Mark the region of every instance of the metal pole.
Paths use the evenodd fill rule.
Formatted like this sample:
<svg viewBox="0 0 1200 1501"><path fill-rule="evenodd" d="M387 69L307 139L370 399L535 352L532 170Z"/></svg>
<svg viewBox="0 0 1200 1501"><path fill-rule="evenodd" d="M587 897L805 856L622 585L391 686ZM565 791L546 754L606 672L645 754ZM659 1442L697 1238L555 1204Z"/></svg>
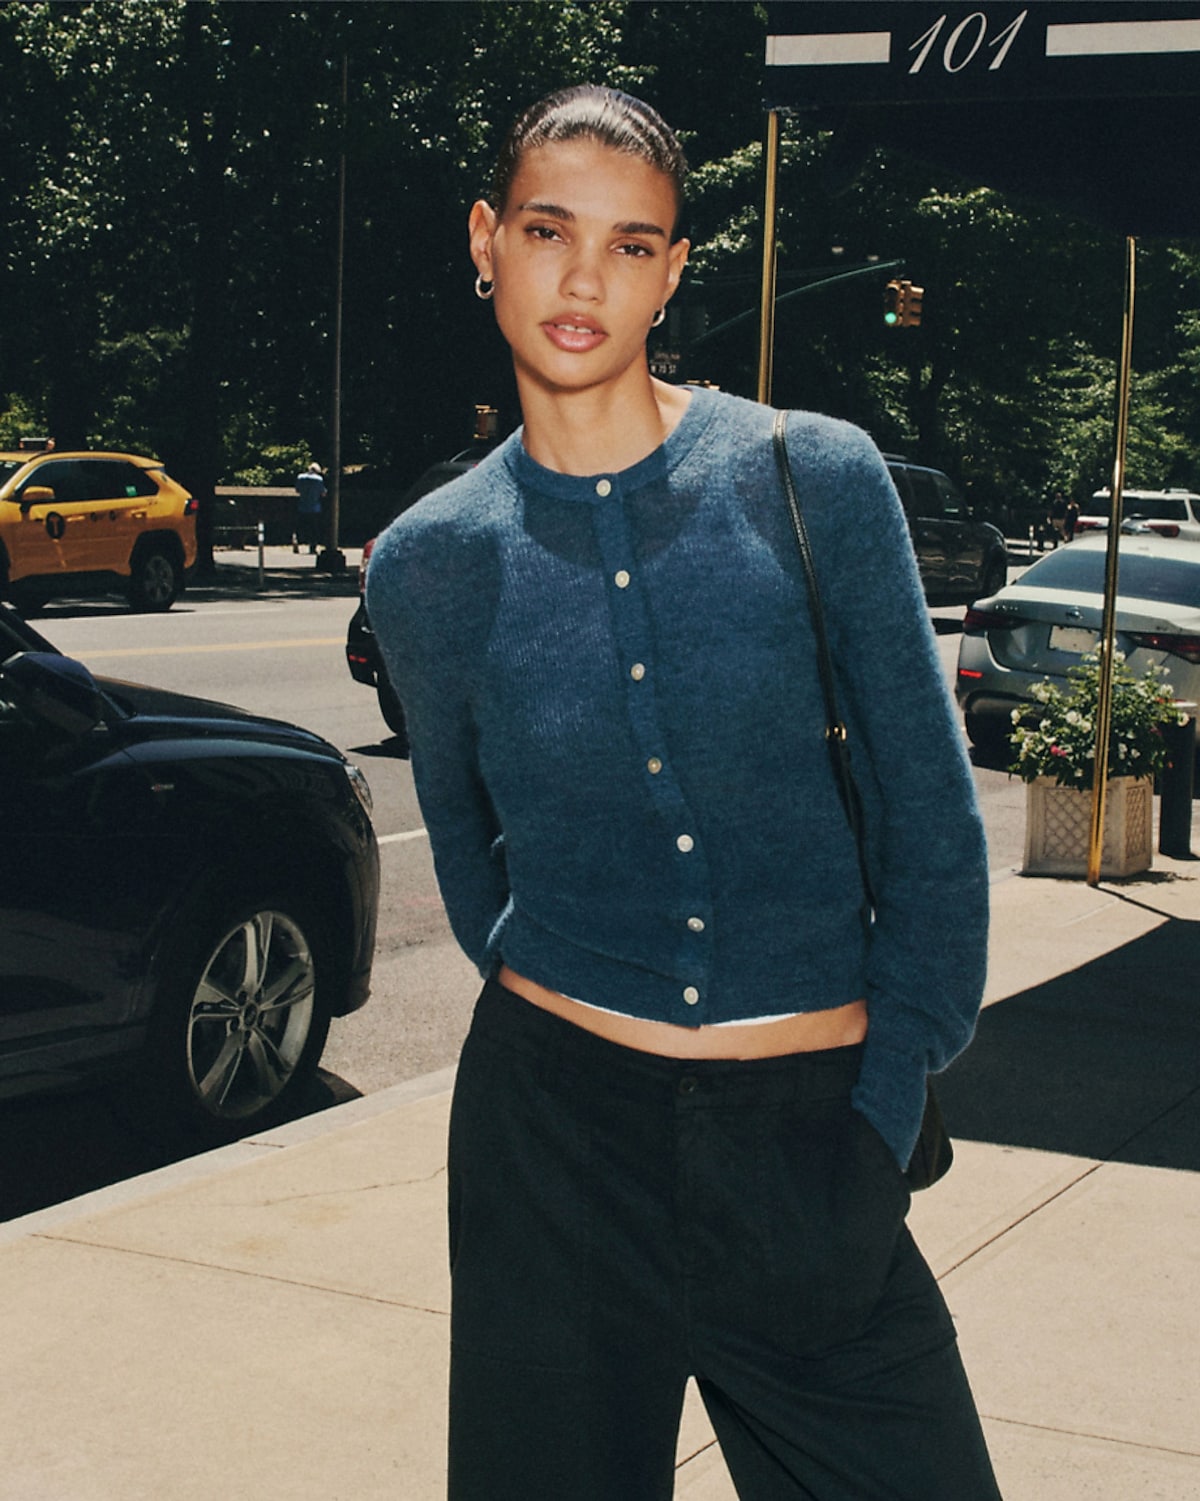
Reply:
<svg viewBox="0 0 1200 1501"><path fill-rule="evenodd" d="M331 425L332 451L332 475L330 487L330 511L326 553L318 561L320 566L330 573L338 571L345 563L339 549L341 469L341 405L346 184L346 155L345 142L348 108L348 53L343 49L341 77L341 109L335 299L334 332L334 362Z"/></svg>
<svg viewBox="0 0 1200 1501"><path fill-rule="evenodd" d="M1112 712L1112 687L1119 552L1128 424L1133 328L1136 288L1136 239L1130 235L1126 239L1124 310L1116 409L1116 439L1110 491L1110 513L1107 538L1104 607L1099 648L1099 682L1094 754L1094 780L1086 882L1093 887L1099 883L1102 860L1108 757Z"/></svg>
<svg viewBox="0 0 1200 1501"><path fill-rule="evenodd" d="M757 400L762 403L769 403L772 395L776 281L777 265L777 193L779 130L779 112L771 109L768 113L764 152L765 178L763 226L763 250L760 309L760 341L757 386Z"/></svg>

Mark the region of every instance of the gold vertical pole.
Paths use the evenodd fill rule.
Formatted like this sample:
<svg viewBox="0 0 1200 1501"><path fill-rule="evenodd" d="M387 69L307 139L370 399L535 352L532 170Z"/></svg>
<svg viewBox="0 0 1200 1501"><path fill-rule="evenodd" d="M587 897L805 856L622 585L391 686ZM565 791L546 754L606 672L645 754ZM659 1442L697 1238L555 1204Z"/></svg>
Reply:
<svg viewBox="0 0 1200 1501"><path fill-rule="evenodd" d="M1107 784L1108 749L1111 730L1116 605L1118 586L1119 545L1127 443L1134 312L1136 289L1136 239L1126 236L1125 285L1122 339L1117 392L1115 449L1110 491L1110 512L1107 539L1104 607L1099 651L1100 665L1094 756L1094 780L1088 853L1087 884L1096 886L1100 879Z"/></svg>
<svg viewBox="0 0 1200 1501"><path fill-rule="evenodd" d="M768 113L765 146L765 178L763 228L763 249L760 315L760 338L757 385L757 401L769 404L772 395L777 256L777 190L779 135L779 112L771 109Z"/></svg>

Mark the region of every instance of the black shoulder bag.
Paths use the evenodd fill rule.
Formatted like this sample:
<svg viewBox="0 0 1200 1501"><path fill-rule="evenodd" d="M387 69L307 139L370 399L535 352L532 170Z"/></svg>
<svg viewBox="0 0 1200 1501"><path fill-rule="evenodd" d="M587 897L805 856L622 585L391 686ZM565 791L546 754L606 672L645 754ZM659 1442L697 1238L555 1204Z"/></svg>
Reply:
<svg viewBox="0 0 1200 1501"><path fill-rule="evenodd" d="M866 851L861 798L852 773L846 726L838 714L833 669L810 542L786 450L786 412L780 411L775 414L774 450L803 567L817 652L817 663L825 706L826 722L825 736L834 779L848 823L855 839L864 894L863 919L869 934L875 902ZM927 1079L926 1103L919 1137L905 1176L912 1191L927 1188L944 1176L952 1163L953 1149L931 1081Z"/></svg>

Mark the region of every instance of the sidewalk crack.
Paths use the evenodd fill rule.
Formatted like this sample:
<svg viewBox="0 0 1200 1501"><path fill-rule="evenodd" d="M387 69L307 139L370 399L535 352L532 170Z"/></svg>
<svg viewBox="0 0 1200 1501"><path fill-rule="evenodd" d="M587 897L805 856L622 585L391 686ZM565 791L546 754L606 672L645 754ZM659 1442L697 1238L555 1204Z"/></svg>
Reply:
<svg viewBox="0 0 1200 1501"><path fill-rule="evenodd" d="M1188 1458L1200 1458L1200 1450L1177 1448L1171 1445L1150 1443L1119 1437L1090 1430L1057 1425L1036 1423L1021 1419L1006 1417L993 1413L980 1413L988 1421L1011 1427L1059 1435L1070 1438L1084 1438L1098 1442L1150 1453L1162 1453Z"/></svg>

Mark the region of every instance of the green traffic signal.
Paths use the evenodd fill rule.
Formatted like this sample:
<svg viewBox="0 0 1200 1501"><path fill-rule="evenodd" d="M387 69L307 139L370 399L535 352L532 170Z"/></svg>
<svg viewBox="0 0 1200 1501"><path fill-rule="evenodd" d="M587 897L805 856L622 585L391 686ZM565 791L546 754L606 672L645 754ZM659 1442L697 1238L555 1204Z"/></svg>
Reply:
<svg viewBox="0 0 1200 1501"><path fill-rule="evenodd" d="M909 279L893 279L885 286L885 301L884 322L888 327L903 326L913 327L921 325L922 303L924 288L915 286Z"/></svg>

